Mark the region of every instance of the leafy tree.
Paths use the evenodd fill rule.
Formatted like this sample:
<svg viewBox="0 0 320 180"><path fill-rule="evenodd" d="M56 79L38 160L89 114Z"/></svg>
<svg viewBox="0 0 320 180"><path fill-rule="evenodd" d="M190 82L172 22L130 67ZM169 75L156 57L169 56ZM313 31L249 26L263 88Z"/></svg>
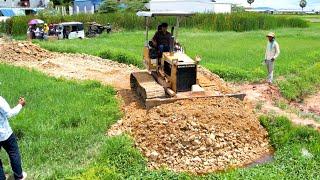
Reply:
<svg viewBox="0 0 320 180"><path fill-rule="evenodd" d="M104 13L112 13L118 11L118 3L116 1L112 0L105 0L100 4L99 8L99 12Z"/></svg>
<svg viewBox="0 0 320 180"><path fill-rule="evenodd" d="M253 0L247 0L247 1L250 5L251 7L251 4L255 1Z"/></svg>
<svg viewBox="0 0 320 180"><path fill-rule="evenodd" d="M139 0L137 1L129 1L126 3L128 7L127 7L126 11L135 12L142 10L146 10L145 7L145 3L149 2L145 0Z"/></svg>
<svg viewBox="0 0 320 180"><path fill-rule="evenodd" d="M299 6L300 4L301 9L302 7L302 12L303 10L306 6L307 5L307 1L305 0L301 0Z"/></svg>
<svg viewBox="0 0 320 180"><path fill-rule="evenodd" d="M48 4L48 7L43 10L39 11L38 14L41 20L42 17L43 18L53 15L57 15L60 13L54 8L54 4L51 0Z"/></svg>
<svg viewBox="0 0 320 180"><path fill-rule="evenodd" d="M245 10L246 9L242 6L234 5L232 5L232 12L244 12Z"/></svg>

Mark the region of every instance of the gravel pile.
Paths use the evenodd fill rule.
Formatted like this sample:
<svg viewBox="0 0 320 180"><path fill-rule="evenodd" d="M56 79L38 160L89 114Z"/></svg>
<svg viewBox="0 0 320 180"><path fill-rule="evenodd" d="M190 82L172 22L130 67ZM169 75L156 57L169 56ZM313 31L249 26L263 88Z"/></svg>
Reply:
<svg viewBox="0 0 320 180"><path fill-rule="evenodd" d="M257 118L246 104L239 100L234 98L217 98L213 99L197 99L181 101L156 107L150 110L144 118L135 119L132 123L131 133L139 150L148 158L149 168L154 169L166 167L174 171L181 172L181 171L199 174L207 173L237 167L241 167L249 164L267 154L271 151L266 130L261 126Z"/></svg>
<svg viewBox="0 0 320 180"><path fill-rule="evenodd" d="M13 42L9 42L1 44L0 45L0 51L5 53L0 53L0 59L11 62L12 61L40 61L44 59L51 58L53 57L53 54L43 49L38 46L33 44L30 42L19 42L11 41Z"/></svg>

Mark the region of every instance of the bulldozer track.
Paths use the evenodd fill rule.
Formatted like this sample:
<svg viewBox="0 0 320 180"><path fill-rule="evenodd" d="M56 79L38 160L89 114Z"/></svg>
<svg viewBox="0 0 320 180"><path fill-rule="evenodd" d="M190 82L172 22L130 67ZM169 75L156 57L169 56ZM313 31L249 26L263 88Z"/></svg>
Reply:
<svg viewBox="0 0 320 180"><path fill-rule="evenodd" d="M147 71L143 71L141 72L135 72L130 75L130 85L132 90L134 91L144 104L146 103L147 99L160 98L165 98L166 96L164 88L155 81L151 74L150 75Z"/></svg>

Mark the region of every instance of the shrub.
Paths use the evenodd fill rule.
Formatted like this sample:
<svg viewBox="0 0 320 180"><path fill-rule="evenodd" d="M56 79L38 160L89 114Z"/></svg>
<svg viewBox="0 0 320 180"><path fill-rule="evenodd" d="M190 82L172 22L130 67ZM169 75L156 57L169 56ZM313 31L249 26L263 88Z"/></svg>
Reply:
<svg viewBox="0 0 320 180"><path fill-rule="evenodd" d="M6 23L0 22L0 33L6 33Z"/></svg>
<svg viewBox="0 0 320 180"><path fill-rule="evenodd" d="M12 26L10 22L8 20L4 22L0 22L0 34L3 34L1 33L6 34L10 34Z"/></svg>
<svg viewBox="0 0 320 180"><path fill-rule="evenodd" d="M99 7L99 12L104 13L113 13L117 11L118 10L116 1L112 0L104 0Z"/></svg>

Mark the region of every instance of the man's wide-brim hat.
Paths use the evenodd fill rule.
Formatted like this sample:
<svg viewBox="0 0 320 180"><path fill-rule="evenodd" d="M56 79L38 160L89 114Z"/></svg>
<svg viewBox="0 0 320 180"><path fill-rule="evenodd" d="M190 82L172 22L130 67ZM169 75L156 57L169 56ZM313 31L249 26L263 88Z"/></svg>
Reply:
<svg viewBox="0 0 320 180"><path fill-rule="evenodd" d="M275 37L275 33L271 32L267 34L267 37L273 37L274 38Z"/></svg>

